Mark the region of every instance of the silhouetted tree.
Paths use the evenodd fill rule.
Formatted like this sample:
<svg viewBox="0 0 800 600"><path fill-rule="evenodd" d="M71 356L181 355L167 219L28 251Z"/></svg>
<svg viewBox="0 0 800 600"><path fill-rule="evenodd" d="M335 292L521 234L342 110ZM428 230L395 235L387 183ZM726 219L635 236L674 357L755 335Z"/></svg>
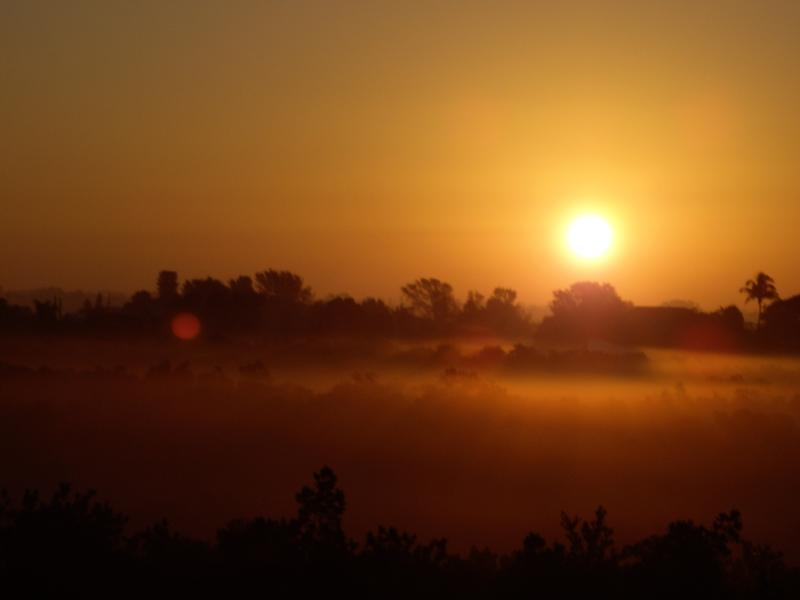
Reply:
<svg viewBox="0 0 800 600"><path fill-rule="evenodd" d="M421 278L401 288L402 293L410 303L412 311L419 316L439 322L444 323L452 319L458 313L458 306L453 295L453 290L451 285L434 278Z"/></svg>
<svg viewBox="0 0 800 600"><path fill-rule="evenodd" d="M613 535L613 530L607 526L606 521L607 511L600 505L596 510L595 517L592 521L583 521L578 517L571 517L562 511L561 518L561 524L569 543L568 551L570 556L588 566L598 566L613 558L612 553L614 544Z"/></svg>
<svg viewBox="0 0 800 600"><path fill-rule="evenodd" d="M762 341L773 347L795 350L800 349L800 295L796 295L789 298L776 300L768 305L764 310L762 317L762 326L760 333L763 337Z"/></svg>
<svg viewBox="0 0 800 600"><path fill-rule="evenodd" d="M663 534L656 534L617 550L602 506L588 522L562 513L561 523L567 543L550 543L536 533L527 534L520 549L500 558L489 550L472 549L466 559L448 552L445 538L421 544L416 535L386 526L369 533L360 552L341 527L346 500L333 471L325 466L297 493L298 512L295 519L235 519L219 530L215 544L183 537L162 521L128 538L125 533L126 518L106 503L97 502L93 492L73 494L68 485L60 486L49 501L42 501L36 492L27 491L18 506L0 489L0 592L9 597L107 596L110 590L132 596L159 593L237 597L259 591L274 597L333 596L383 598L436 597L483 598L512 597L575 598L797 598L800 591L800 569L788 567L779 553L742 538L742 521L738 510L719 514L710 527L687 521L672 521Z"/></svg>
<svg viewBox="0 0 800 600"><path fill-rule="evenodd" d="M52 298L54 299L44 301L34 300L35 319L42 325L47 326L51 326L58 322L62 316L62 305L59 298Z"/></svg>
<svg viewBox="0 0 800 600"><path fill-rule="evenodd" d="M96 590L112 580L120 567L124 545L123 531L127 518L115 512L109 504L96 502L93 490L84 494L72 492L70 486L62 483L48 501L42 501L35 491L26 492L19 507L7 507L3 510L5 523L0 534L0 563L10 579L26 583L29 592L42 592L90 586Z"/></svg>
<svg viewBox="0 0 800 600"><path fill-rule="evenodd" d="M487 306L491 306L493 304L504 307L514 307L517 297L517 293L514 289L498 287L494 289L492 297L487 302Z"/></svg>
<svg viewBox="0 0 800 600"><path fill-rule="evenodd" d="M601 315L619 310L626 307L626 303L621 300L613 286L607 283L600 284L596 282L585 281L572 284L569 289L553 291L554 298L550 304L550 309L554 316L571 316L580 311Z"/></svg>
<svg viewBox="0 0 800 600"><path fill-rule="evenodd" d="M207 313L211 311L223 311L227 309L230 296L230 291L228 287L219 280L209 277L204 279L193 279L185 281L182 288L182 298L184 307L200 312Z"/></svg>
<svg viewBox="0 0 800 600"><path fill-rule="evenodd" d="M485 309L488 323L494 331L501 333L519 333L527 329L527 324L520 308L516 303L517 293L514 289L498 287L495 288L491 297L487 300Z"/></svg>
<svg viewBox="0 0 800 600"><path fill-rule="evenodd" d="M177 299L178 293L178 274L174 271L164 270L159 272L157 280L157 287L158 299L163 303L172 303Z"/></svg>
<svg viewBox="0 0 800 600"><path fill-rule="evenodd" d="M467 293L467 298L462 308L462 312L466 318L472 320L476 319L485 308L485 299L484 295L477 291L471 290Z"/></svg>
<svg viewBox="0 0 800 600"><path fill-rule="evenodd" d="M34 317L33 312L30 307L11 304L4 298L0 298L0 327L4 330L19 329L23 329L29 326Z"/></svg>
<svg viewBox="0 0 800 600"><path fill-rule="evenodd" d="M435 539L425 544L418 542L416 535L400 531L393 527L380 526L376 532L367 532L364 548L360 556L364 577L375 593L393 598L428 597L443 593L447 590L447 568L454 561L447 551L447 543L445 539Z"/></svg>
<svg viewBox="0 0 800 600"><path fill-rule="evenodd" d="M269 580L271 589L282 594L296 593L303 584L308 584L302 580L306 559L306 555L300 542L298 524L296 520L276 519L257 517L251 520L235 519L217 533L217 548L222 559L225 572L230 573L233 577L230 583L238 591L251 591L254 584L260 581Z"/></svg>
<svg viewBox="0 0 800 600"><path fill-rule="evenodd" d="M235 295L242 296L248 296L256 294L253 284L252 278L248 276L241 276L230 280L228 285L230 289Z"/></svg>
<svg viewBox="0 0 800 600"><path fill-rule="evenodd" d="M731 546L740 542L741 518L737 511L720 514L710 529L690 521L677 521L669 524L666 534L652 536L625 549L625 557L633 562L630 567L634 586L641 592L659 598L673 598L677 595L687 595L691 597L714 598L728 597L733 590L730 586L733 567Z"/></svg>
<svg viewBox="0 0 800 600"><path fill-rule="evenodd" d="M203 541L192 539L174 531L166 520L162 520L134 535L128 541L127 547L130 557L137 566L136 581L129 581L127 585L139 589L141 596L148 590L159 589L159 595L170 593L177 596L191 592L208 592L208 578L217 565L208 545Z"/></svg>
<svg viewBox="0 0 800 600"><path fill-rule="evenodd" d="M572 284L570 288L554 291L550 308L553 315L545 318L540 325L539 334L543 337L578 339L585 339L595 337L614 340L619 334L622 317L632 308L631 304L622 300L611 284L585 281Z"/></svg>
<svg viewBox="0 0 800 600"><path fill-rule="evenodd" d="M248 276L240 276L235 279L230 280L228 286L230 290L230 297L229 322L239 328L255 329L259 324L259 315L262 302L262 298L256 291L254 287L252 278Z"/></svg>
<svg viewBox="0 0 800 600"><path fill-rule="evenodd" d="M315 307L315 314L317 321L314 326L319 330L349 332L350 333L357 333L362 324L360 322L363 316L362 307L352 298L348 296L335 296L317 304Z"/></svg>
<svg viewBox="0 0 800 600"><path fill-rule="evenodd" d="M144 291L137 292L122 307L112 305L110 298L99 294L92 303L84 292L73 292L75 307L64 313L59 295L53 301L30 300L35 307L14 305L0 298L0 331L111 334L159 333L171 335L170 321L181 309L195 314L201 321L204 340L222 340L229 333L250 337L265 336L286 341L299 336L350 335L369 338L388 337L413 338L461 334L499 335L516 342L527 342L526 337L535 334L544 339L579 342L597 339L618 343L732 351L749 348L800 350L800 330L795 299L779 300L772 278L760 272L741 289L759 304L758 335L746 330L740 309L731 305L709 313L687 301L673 301L661 306L635 306L621 299L611 284L584 281L554 292L550 312L537 327L518 303L515 290L498 286L488 298L474 290L469 292L463 307L459 307L450 284L434 278L421 278L401 288L405 303L392 308L380 299L368 298L360 302L345 294L314 301L311 290L300 276L288 271L266 270L252 277L239 275L226 283L210 277L185 281L180 294L175 271L159 272L157 298ZM548 362L524 346L512 352L509 359L517 367ZM65 294L56 288L46 288L57 294ZM31 293L21 294L28 303Z"/></svg>
<svg viewBox="0 0 800 600"><path fill-rule="evenodd" d="M382 300L374 298L366 298L360 303L364 332L372 334L390 334L395 333L395 316L389 306Z"/></svg>
<svg viewBox="0 0 800 600"><path fill-rule="evenodd" d="M758 311L757 324L760 329L762 322L762 303L766 301L778 299L778 295L773 278L762 272L758 272L754 278L746 281L744 286L739 291L746 294L745 302L756 300L758 307Z"/></svg>
<svg viewBox="0 0 800 600"><path fill-rule="evenodd" d="M153 307L153 298L149 291L141 290L134 293L126 304L124 309L134 315L150 315Z"/></svg>
<svg viewBox="0 0 800 600"><path fill-rule="evenodd" d="M298 521L300 532L304 539L316 545L343 550L347 549L349 544L342 527L342 517L346 506L344 492L337 486L337 477L330 467L324 466L320 471L314 474L314 486L304 486L296 495L296 500L298 504Z"/></svg>
<svg viewBox="0 0 800 600"><path fill-rule="evenodd" d="M304 285L303 278L289 271L278 271L270 269L259 273L255 276L258 289L267 299L277 301L281 303L290 304L298 303L303 304L310 302L312 298L312 292L310 288Z"/></svg>
<svg viewBox="0 0 800 600"><path fill-rule="evenodd" d="M740 309L734 305L728 305L730 306L721 307L712 314L723 324L725 328L732 332L741 332L744 328L744 317Z"/></svg>

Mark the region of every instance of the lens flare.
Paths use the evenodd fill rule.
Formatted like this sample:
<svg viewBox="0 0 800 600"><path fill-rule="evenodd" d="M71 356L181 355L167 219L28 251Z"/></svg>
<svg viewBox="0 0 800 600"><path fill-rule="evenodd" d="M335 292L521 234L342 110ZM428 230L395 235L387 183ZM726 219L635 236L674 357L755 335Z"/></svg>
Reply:
<svg viewBox="0 0 800 600"><path fill-rule="evenodd" d="M172 332L178 339L185 340L191 340L197 337L201 330L201 323L197 316L191 313L179 313L172 319L171 326Z"/></svg>

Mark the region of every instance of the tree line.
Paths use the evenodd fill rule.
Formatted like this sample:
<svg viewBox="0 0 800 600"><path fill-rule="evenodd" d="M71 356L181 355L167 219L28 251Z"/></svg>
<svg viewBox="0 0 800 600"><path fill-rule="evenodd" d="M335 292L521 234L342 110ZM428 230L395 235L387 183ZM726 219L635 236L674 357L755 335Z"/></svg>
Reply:
<svg viewBox="0 0 800 600"><path fill-rule="evenodd" d="M94 302L87 301L76 313L65 313L58 299L36 300L33 307L14 305L0 299L0 330L168 332L169 321L177 314L187 311L199 317L205 337L219 337L244 332L280 337L292 335L335 334L395 337L433 337L468 332L523 337L532 333L532 321L517 301L517 293L512 289L497 287L488 298L473 290L463 305L456 300L452 286L435 278L420 278L401 287L403 300L399 306L392 306L380 299L370 297L359 301L344 294L317 300L302 277L292 272L270 269L251 276L240 276L225 282L215 278L189 279L181 284L175 271L161 271L157 277L155 293L145 290L137 291L123 306L112 306L99 294Z"/></svg>
<svg viewBox="0 0 800 600"><path fill-rule="evenodd" d="M518 301L516 290L497 286L489 296L470 290L462 303L456 299L452 285L435 278L420 278L401 287L402 302L394 307L381 299L369 297L359 301L344 294L318 300L301 276L291 272L268 269L251 276L239 276L226 282L213 278L179 280L176 271L160 271L154 291L140 290L121 306L114 306L100 294L93 303L87 300L78 312L65 313L58 298L37 300L32 307L11 304L0 297L0 332L19 331L156 334L169 336L171 319L182 313L194 314L202 325L203 338L216 339L243 334L285 339L292 336L337 335L395 338L438 337L460 335L491 335L517 340L539 339L561 342L607 341L613 343L732 350L743 349L800 350L800 294L784 299L779 296L773 279L761 271L741 288L746 301L755 301L759 307L756 326L749 326L738 306L730 305L708 312L685 306L636 306L622 299L611 284L585 281L554 291L549 314L537 324Z"/></svg>
<svg viewBox="0 0 800 600"><path fill-rule="evenodd" d="M465 557L449 551L446 538L422 542L416 535L387 526L368 532L361 544L350 537L342 526L347 501L333 470L325 466L296 494L297 512L293 518L258 517L232 520L219 530L212 542L185 537L162 521L130 536L126 531L128 518L106 502L99 502L94 492L76 493L63 484L45 501L34 491L26 491L18 505L4 491L0 496L0 589L11 597L22 592L31 598L43 593L131 596L143 593L218 593L229 597L255 591L269 595L342 594L352 597L419 597L458 595L464 597L515 597L532 594L550 598L595 597L636 598L673 598L679 595L709 598L796 598L800 590L800 569L788 567L778 552L743 538L740 512L720 513L709 527L686 519L669 523L665 531L621 547L616 544L605 510L599 506L590 520L561 513L564 540L550 543L537 533L527 533L518 549L501 556L486 548L473 548Z"/></svg>
<svg viewBox="0 0 800 600"><path fill-rule="evenodd" d="M747 323L741 310L735 305L724 306L714 311L704 312L695 307L677 306L636 306L622 299L611 285L594 282L577 282L567 289L555 291L550 307L551 314L543 319L537 330L537 336L543 339L580 341L590 339L597 339L624 344L629 344L725 350L800 350L800 294L783 300L779 295L774 280L767 274L760 272L752 279L748 279L740 290L745 296L745 302L755 301L758 305L757 322L752 326Z"/></svg>

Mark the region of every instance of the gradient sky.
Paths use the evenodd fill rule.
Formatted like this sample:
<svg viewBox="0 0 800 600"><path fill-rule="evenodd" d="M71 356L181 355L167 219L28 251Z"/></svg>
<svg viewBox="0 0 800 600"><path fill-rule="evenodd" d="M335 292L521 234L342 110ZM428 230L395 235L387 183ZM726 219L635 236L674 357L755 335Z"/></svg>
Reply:
<svg viewBox="0 0 800 600"><path fill-rule="evenodd" d="M273 267L298 271L320 295L337 292L398 298L400 285L421 275L450 281L462 298L470 288L515 287L524 303L545 304L552 290L582 279L610 281L624 297L645 305L690 298L709 308L742 300L737 288L759 268L773 275L783 295L799 293L800 142L800 1L614 2L342 2L62 1L6 0L0 4L0 234L0 285L13 289L46 285L127 290L153 286L156 270L173 267L184 276L231 276ZM599 264L578 263L564 248L564 231L570 219L586 209L603 214L613 223L617 238L613 254Z"/></svg>

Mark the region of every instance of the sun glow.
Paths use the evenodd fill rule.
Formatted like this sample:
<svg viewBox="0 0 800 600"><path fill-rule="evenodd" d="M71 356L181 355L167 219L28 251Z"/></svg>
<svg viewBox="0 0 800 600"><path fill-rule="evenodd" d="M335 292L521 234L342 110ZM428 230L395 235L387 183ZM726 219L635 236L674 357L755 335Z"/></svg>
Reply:
<svg viewBox="0 0 800 600"><path fill-rule="evenodd" d="M577 256L586 259L598 259L605 255L610 249L613 237L613 232L607 221L598 215L586 214L578 217L570 223L567 234L567 241L570 248Z"/></svg>

